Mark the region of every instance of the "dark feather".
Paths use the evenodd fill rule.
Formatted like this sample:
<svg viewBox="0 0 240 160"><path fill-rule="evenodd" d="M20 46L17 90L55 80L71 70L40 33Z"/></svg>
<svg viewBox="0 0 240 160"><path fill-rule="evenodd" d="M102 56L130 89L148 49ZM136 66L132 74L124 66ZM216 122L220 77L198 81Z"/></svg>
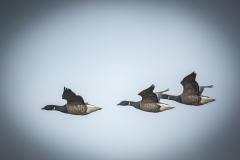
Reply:
<svg viewBox="0 0 240 160"><path fill-rule="evenodd" d="M145 103L159 103L157 95L153 92L153 91L155 87L153 84L152 86L151 86L148 88L144 90L137 95L140 95L142 98L142 102Z"/></svg>
<svg viewBox="0 0 240 160"><path fill-rule="evenodd" d="M80 104L85 104L83 98L81 96L77 95L72 91L71 90L71 89L64 87L64 90L62 96L63 99L67 100L68 105L70 103L76 103L82 105Z"/></svg>
<svg viewBox="0 0 240 160"><path fill-rule="evenodd" d="M190 74L184 78L183 79L181 82L181 85L182 83L184 90L183 88L183 92L182 95L186 96L191 95L199 95L199 86L195 79L196 79L196 73L194 72Z"/></svg>

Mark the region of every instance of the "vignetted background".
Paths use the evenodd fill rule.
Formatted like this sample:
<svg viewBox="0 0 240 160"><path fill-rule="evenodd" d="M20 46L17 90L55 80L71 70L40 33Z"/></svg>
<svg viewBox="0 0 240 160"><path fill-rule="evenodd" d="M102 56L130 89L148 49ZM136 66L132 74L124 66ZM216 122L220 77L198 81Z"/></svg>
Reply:
<svg viewBox="0 0 240 160"><path fill-rule="evenodd" d="M134 159L195 160L224 160L228 159L235 160L240 159L239 94L239 76L240 8L238 3L197 1L191 3L179 2L142 1L136 2L85 1L73 2L48 1L30 2L14 2L0 1L1 24L0 29L0 62L1 110L0 115L1 132L0 155L1 159L71 160L87 159L110 160ZM181 79L193 71L197 71L197 80L200 85L214 85L213 89L206 89L202 94L216 99L216 101L202 106L188 106L166 100L160 100L177 108L161 113L149 113L140 111L128 106L116 106L120 101L125 100L137 101L141 99L137 94L151 85L155 84L155 91L160 91L170 88L169 94L178 94L182 93ZM85 101L104 109L86 116L75 116L52 111L42 111L41 108L48 104L65 105L65 101L61 99L64 86L71 88L75 93L81 95Z"/></svg>

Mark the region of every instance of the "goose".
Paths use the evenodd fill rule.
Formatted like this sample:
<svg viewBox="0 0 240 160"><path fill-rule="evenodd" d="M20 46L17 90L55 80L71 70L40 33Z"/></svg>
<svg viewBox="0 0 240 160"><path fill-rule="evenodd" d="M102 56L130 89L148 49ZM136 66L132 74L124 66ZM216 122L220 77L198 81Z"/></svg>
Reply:
<svg viewBox="0 0 240 160"><path fill-rule="evenodd" d="M129 101L123 101L118 104L118 105L125 106L132 106L137 109L147 112L151 112L156 113L171 109L175 108L168 105L169 104L160 103L158 98L157 94L153 92L153 91L155 87L156 86L152 85L150 87L144 90L137 95L140 95L142 98L142 100L137 102ZM169 90L164 90L166 91L159 92L160 95L162 93Z"/></svg>
<svg viewBox="0 0 240 160"><path fill-rule="evenodd" d="M211 102L215 101L215 99L213 99L207 96L202 96L202 91L203 93L204 88L212 88L213 86L214 85L206 86L199 86L195 79L196 79L196 74L197 73L193 72L192 73L183 78L184 79L180 82L183 86L183 92L181 95L175 96L174 95L162 94L161 98L164 99L174 100L175 101L184 104L189 105L193 105L197 106L205 104Z"/></svg>
<svg viewBox="0 0 240 160"><path fill-rule="evenodd" d="M54 105L47 105L41 109L45 110L54 110L74 115L86 115L88 114L102 109L102 108L94 106L84 102L83 98L80 96L75 94L71 89L64 87L64 90L62 95L62 99L65 99L67 102L68 103L62 106Z"/></svg>

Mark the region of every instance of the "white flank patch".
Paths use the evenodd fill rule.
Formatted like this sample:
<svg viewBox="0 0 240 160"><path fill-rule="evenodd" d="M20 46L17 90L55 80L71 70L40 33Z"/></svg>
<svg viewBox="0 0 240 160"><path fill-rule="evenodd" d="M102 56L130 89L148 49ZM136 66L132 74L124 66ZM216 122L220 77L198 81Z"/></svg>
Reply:
<svg viewBox="0 0 240 160"><path fill-rule="evenodd" d="M88 114L95 111L100 110L102 108L96 107L93 105L87 104L87 114Z"/></svg>
<svg viewBox="0 0 240 160"><path fill-rule="evenodd" d="M87 104L87 107L96 107L93 105Z"/></svg>
<svg viewBox="0 0 240 160"><path fill-rule="evenodd" d="M172 107L167 104L157 104L160 105L160 111L163 111L168 110L173 108L175 107Z"/></svg>
<svg viewBox="0 0 240 160"><path fill-rule="evenodd" d="M214 99L212 99L208 97L202 96L201 99L200 104L205 104L211 102L216 100Z"/></svg>

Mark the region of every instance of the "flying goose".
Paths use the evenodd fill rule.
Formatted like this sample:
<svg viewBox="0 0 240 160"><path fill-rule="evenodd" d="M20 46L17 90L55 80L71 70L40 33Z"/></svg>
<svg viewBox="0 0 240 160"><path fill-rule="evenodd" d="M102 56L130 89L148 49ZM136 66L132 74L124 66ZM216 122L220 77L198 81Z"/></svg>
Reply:
<svg viewBox="0 0 240 160"><path fill-rule="evenodd" d="M81 96L77 95L68 88L64 87L64 90L62 95L62 99L63 99L67 100L67 104L66 104L62 106L52 105L48 105L42 108L44 110L56 110L65 113L76 115L86 115L95 111L100 110L102 109L94 106L84 102L83 98Z"/></svg>
<svg viewBox="0 0 240 160"><path fill-rule="evenodd" d="M118 105L127 106L132 106L136 108L137 109L148 112L152 112L156 113L160 112L174 108L174 107L169 106L168 104L160 103L158 98L157 94L153 92L153 91L155 87L156 86L152 85L150 87L144 90L137 95L140 95L142 98L142 100L138 102L128 101L123 101L118 104ZM166 90L158 93L162 93L169 90Z"/></svg>
<svg viewBox="0 0 240 160"><path fill-rule="evenodd" d="M177 96L165 94L162 94L162 99L167 99L172 100L188 105L194 105L196 106L205 104L211 102L216 100L211 98L204 96L201 95L205 87L206 88L210 88L214 87L212 85L208 86L199 86L195 79L196 79L196 74L197 73L193 72L192 73L185 77L181 82L181 83L183 86L183 92L182 94Z"/></svg>

